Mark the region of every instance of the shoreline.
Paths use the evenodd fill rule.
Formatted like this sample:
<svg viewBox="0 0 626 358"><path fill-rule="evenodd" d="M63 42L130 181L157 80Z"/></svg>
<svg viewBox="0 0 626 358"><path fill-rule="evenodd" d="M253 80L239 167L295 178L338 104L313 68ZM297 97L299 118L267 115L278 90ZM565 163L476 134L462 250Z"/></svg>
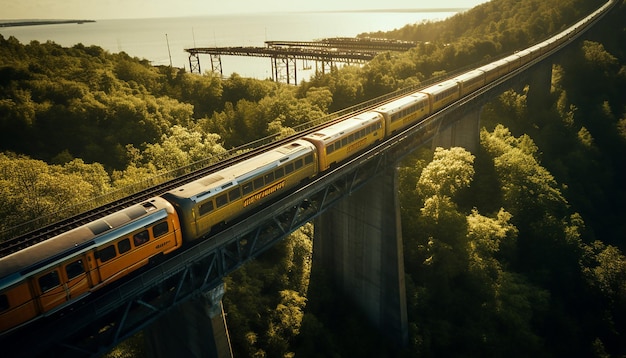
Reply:
<svg viewBox="0 0 626 358"><path fill-rule="evenodd" d="M62 24L79 24L97 22L94 20L9 20L6 22L0 21L0 27L5 27L28 26L45 25Z"/></svg>

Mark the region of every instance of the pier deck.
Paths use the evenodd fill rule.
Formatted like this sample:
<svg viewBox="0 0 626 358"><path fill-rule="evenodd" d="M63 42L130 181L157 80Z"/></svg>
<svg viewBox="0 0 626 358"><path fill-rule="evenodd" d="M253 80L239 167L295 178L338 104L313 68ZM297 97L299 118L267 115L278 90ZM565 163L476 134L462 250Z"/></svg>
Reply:
<svg viewBox="0 0 626 358"><path fill-rule="evenodd" d="M317 41L265 41L265 47L205 47L184 49L189 53L190 71L194 73L201 73L199 55L204 54L210 55L211 63L211 70L223 76L221 62L221 55L234 56L263 57L271 58L273 80L278 81L282 79L287 83L297 84L297 73L296 60L316 61L316 71L325 72L334 68L336 62L345 63L364 63L372 59L381 52L394 51L407 51L417 45L411 42L382 39L362 38L328 38Z"/></svg>

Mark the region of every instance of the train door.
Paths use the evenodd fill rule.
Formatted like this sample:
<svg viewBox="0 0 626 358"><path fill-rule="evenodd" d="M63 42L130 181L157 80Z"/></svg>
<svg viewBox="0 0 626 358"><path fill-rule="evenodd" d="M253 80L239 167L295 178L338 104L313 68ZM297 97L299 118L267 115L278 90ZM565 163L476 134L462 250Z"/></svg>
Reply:
<svg viewBox="0 0 626 358"><path fill-rule="evenodd" d="M85 263L83 258L78 258L62 265L65 282L65 287L68 300L73 299L87 292L90 288L92 286L85 269Z"/></svg>
<svg viewBox="0 0 626 358"><path fill-rule="evenodd" d="M40 293L39 301L41 306L42 312L47 312L66 302L79 296L87 292L91 285L85 269L84 261L81 257L64 263L36 277L35 282Z"/></svg>
<svg viewBox="0 0 626 358"><path fill-rule="evenodd" d="M39 293L40 293L39 300L42 312L48 312L66 301L66 296L65 289L61 282L60 267L55 267L55 268L36 277L35 280L35 285L37 285Z"/></svg>

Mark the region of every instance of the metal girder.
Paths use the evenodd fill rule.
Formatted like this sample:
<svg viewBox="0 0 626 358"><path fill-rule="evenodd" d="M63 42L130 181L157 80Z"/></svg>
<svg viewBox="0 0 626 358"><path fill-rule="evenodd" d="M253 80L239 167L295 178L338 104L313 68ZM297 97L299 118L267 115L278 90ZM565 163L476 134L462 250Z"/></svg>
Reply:
<svg viewBox="0 0 626 358"><path fill-rule="evenodd" d="M218 74L221 76L219 77L223 76L221 57L219 54L211 54L210 56L211 64L211 68L213 73Z"/></svg>

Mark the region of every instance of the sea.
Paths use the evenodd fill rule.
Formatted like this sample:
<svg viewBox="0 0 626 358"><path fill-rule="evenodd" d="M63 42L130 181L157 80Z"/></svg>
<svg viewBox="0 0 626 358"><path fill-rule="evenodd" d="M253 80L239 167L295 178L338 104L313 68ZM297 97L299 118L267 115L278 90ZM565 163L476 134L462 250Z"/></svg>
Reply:
<svg viewBox="0 0 626 358"><path fill-rule="evenodd" d="M169 65L190 70L189 54L184 49L202 47L264 47L266 41L313 41L325 38L340 37L354 37L359 34L380 31L389 31L425 21L436 21L444 19L466 9L417 9L413 10L354 12L329 12L237 14L185 17L97 20L93 22L26 26L0 27L0 34L6 38L13 36L25 45L34 40L41 42L51 41L67 48L79 43L87 46L96 45L112 53L124 52L133 57L149 60L152 65ZM233 72L245 77L263 79L272 77L271 60L267 58L234 56L221 56L222 74L228 78ZM315 64L297 63L299 80L309 78L315 69ZM200 55L200 65L203 72L211 69L210 55Z"/></svg>

